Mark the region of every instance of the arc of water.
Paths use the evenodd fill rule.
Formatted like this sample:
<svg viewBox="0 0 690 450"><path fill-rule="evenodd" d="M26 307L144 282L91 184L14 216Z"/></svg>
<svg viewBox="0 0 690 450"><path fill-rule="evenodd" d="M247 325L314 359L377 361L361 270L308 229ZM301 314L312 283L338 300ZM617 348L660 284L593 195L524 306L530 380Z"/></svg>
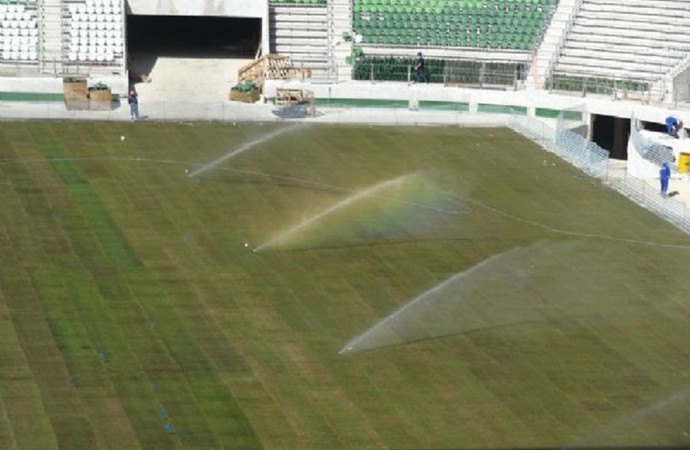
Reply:
<svg viewBox="0 0 690 450"><path fill-rule="evenodd" d="M395 319L409 309L424 301L435 293L440 292L448 286L466 277L479 270L493 261L508 254L515 253L523 248L519 247L491 256L478 264L462 272L456 274L450 277L428 290L418 296L370 328L360 335L348 342L339 352L339 354L344 354L356 351L358 345L363 342L375 331Z"/></svg>
<svg viewBox="0 0 690 450"><path fill-rule="evenodd" d="M563 450L571 450L591 448L622 448L626 446L642 448L640 445L648 444L639 440L641 435L636 433L644 433L650 431L650 424L653 424L653 428L660 433L664 433L669 436L675 435L685 437L684 441L687 442L687 415L690 404L690 388L683 388L668 397L628 415L618 418L601 428L587 434L576 441L561 448ZM617 443L616 438L625 440Z"/></svg>
<svg viewBox="0 0 690 450"><path fill-rule="evenodd" d="M191 178L199 175L207 171L212 169L238 155L256 146L273 139L280 135L292 130L300 124L294 124L290 126L281 128L252 141L251 141L213 161L202 166L188 173L187 176Z"/></svg>
<svg viewBox="0 0 690 450"><path fill-rule="evenodd" d="M410 175L404 175L393 179L387 180L353 195L333 205L309 219L300 223L260 245L253 250L256 252L268 247L285 238L294 234L317 221L325 217L362 198L373 195L377 192L391 186L400 183Z"/></svg>

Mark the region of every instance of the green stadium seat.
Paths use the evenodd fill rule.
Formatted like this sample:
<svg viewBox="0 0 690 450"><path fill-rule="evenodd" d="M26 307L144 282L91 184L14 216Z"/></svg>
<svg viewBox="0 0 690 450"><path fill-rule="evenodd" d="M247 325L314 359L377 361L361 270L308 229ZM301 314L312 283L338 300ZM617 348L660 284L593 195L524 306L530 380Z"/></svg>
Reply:
<svg viewBox="0 0 690 450"><path fill-rule="evenodd" d="M556 0L361 0L353 0L353 29L364 36L364 43L376 43L396 45L452 46L494 48L509 48L526 51L540 38L551 12L555 6ZM326 0L293 0L298 3L322 4ZM363 19L367 15L372 18L370 23ZM274 3L287 0L270 0Z"/></svg>

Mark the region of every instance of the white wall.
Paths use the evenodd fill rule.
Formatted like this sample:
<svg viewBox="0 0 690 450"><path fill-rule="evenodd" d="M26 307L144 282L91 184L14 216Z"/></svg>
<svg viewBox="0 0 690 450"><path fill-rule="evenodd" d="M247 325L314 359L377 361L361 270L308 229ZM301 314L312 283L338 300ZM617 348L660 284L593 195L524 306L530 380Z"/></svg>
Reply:
<svg viewBox="0 0 690 450"><path fill-rule="evenodd" d="M263 18L267 9L267 0L127 0L130 13L140 15L160 15L183 16L225 16L240 17Z"/></svg>

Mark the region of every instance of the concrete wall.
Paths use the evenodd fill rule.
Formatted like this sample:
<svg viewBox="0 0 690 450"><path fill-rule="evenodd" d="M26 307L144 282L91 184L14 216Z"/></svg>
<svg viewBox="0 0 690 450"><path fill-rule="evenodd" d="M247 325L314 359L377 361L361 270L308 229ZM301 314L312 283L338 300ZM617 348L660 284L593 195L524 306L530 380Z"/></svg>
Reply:
<svg viewBox="0 0 690 450"><path fill-rule="evenodd" d="M143 15L200 16L221 16L244 17L261 18L265 17L267 8L267 0L127 0L129 8L128 9L132 14Z"/></svg>
<svg viewBox="0 0 690 450"><path fill-rule="evenodd" d="M690 67L674 78L673 83L673 100L676 102L686 102L690 101Z"/></svg>
<svg viewBox="0 0 690 450"><path fill-rule="evenodd" d="M634 117L640 120L663 124L667 115L673 115L683 120L686 124L690 123L690 111L675 110L669 105L650 105L635 101L612 101L610 97L592 96L585 97L553 94L542 90L536 91L528 90L510 91L452 88L445 88L440 85L408 85L404 83L390 82L373 82L362 81L337 84L313 84L296 81L267 80L264 89L264 95L269 98L275 97L277 88L309 89L314 92L316 99L369 99L433 101L460 102L469 104L470 112L477 111L479 104L516 106L527 108L528 115L533 115L535 108L580 111L586 114L595 114L626 118Z"/></svg>

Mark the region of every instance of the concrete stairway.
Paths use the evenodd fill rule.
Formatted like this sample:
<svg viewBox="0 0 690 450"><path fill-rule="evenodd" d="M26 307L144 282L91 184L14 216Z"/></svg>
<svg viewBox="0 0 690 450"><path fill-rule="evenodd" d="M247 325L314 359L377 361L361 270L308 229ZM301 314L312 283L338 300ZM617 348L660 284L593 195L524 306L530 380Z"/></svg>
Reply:
<svg viewBox="0 0 690 450"><path fill-rule="evenodd" d="M558 53L554 73L561 75L588 78L602 78L610 80L654 83L664 79L677 65L681 64L690 49L690 31L690 4L685 0L660 0L653 2L638 0L582 0L577 8L574 20L567 30L567 36Z"/></svg>
<svg viewBox="0 0 690 450"><path fill-rule="evenodd" d="M334 74L337 82L348 81L352 79L352 65L346 62L347 58L352 55L353 44L352 27L352 0L330 0L329 5L329 30L331 34L331 59L333 64ZM343 35L347 35L351 39L345 39Z"/></svg>
<svg viewBox="0 0 690 450"><path fill-rule="evenodd" d="M529 73L526 80L526 87L530 89L542 89L550 74L553 64L554 59L565 41L569 28L572 24L582 0L560 0L547 29L545 33L542 41L533 54L532 63Z"/></svg>
<svg viewBox="0 0 690 450"><path fill-rule="evenodd" d="M326 5L313 5L309 6L297 5L276 5L269 5L270 28L269 33L271 53L276 53L290 57L294 67L310 71L312 81L327 80L331 77L332 65L330 59L328 9Z"/></svg>
<svg viewBox="0 0 690 450"><path fill-rule="evenodd" d="M63 56L63 45L62 0L43 0L40 4L38 10L39 38L39 62L40 72L44 74L51 74L55 76L61 76L63 72L62 64Z"/></svg>

